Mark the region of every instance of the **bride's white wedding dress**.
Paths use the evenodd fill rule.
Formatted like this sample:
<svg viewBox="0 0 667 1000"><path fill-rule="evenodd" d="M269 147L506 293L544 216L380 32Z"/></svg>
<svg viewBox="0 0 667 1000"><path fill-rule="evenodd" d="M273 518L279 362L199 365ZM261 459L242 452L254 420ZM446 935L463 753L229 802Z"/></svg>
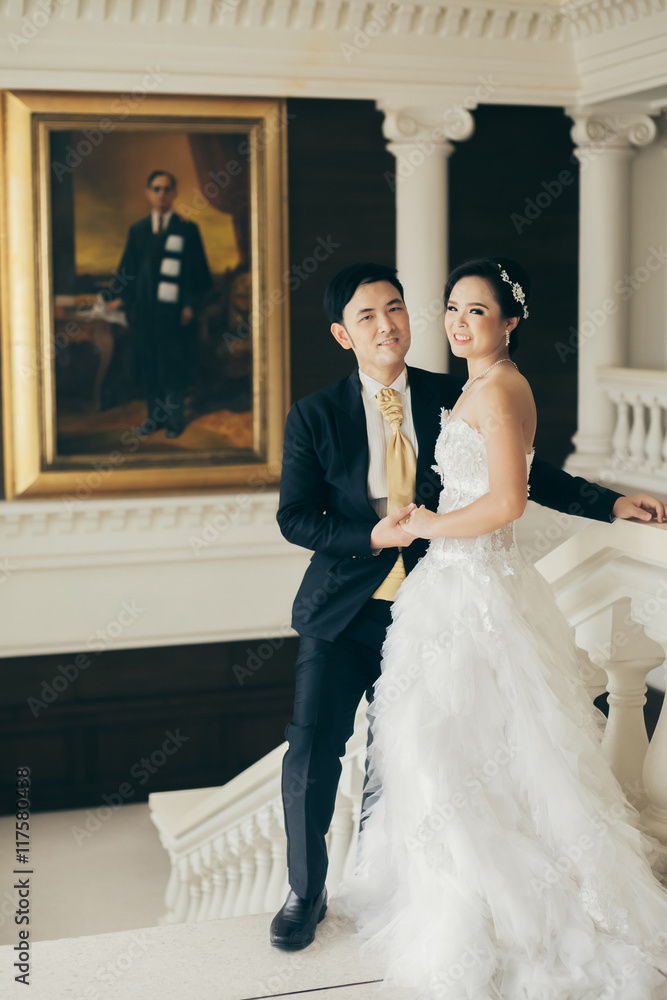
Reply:
<svg viewBox="0 0 667 1000"><path fill-rule="evenodd" d="M551 589L534 567L521 558L510 526L475 538L436 540L399 589L384 649L383 669L369 713L373 736L369 757L370 808L360 838L357 868L333 902L333 910L353 915L367 947L380 950L385 958L386 984L414 987L414 997L442 1000L656 1000L667 996L667 894L650 869L664 862L664 848L637 830L638 813L627 801L599 748L605 718L594 706L580 678L572 632L557 607ZM461 508L489 491L488 470L483 435L445 410L435 455L443 486L438 512Z"/></svg>

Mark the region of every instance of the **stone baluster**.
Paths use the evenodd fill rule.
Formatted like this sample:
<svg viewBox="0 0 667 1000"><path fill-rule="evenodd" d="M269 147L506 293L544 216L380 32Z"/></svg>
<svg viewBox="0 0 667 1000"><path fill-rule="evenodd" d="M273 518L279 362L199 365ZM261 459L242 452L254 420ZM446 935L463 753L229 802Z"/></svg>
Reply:
<svg viewBox="0 0 667 1000"><path fill-rule="evenodd" d="M223 858L224 850L224 836L217 836L211 842L211 875L212 889L208 912L207 919L219 919L222 915L223 906L227 881L225 866Z"/></svg>
<svg viewBox="0 0 667 1000"><path fill-rule="evenodd" d="M214 857L210 841L204 843L199 850L199 866L200 884L201 890L199 908L194 918L196 922L203 921L209 919L209 913L213 887L212 877L213 873Z"/></svg>
<svg viewBox="0 0 667 1000"><path fill-rule="evenodd" d="M196 921L200 910L202 895L202 887L201 883L202 861L200 850L198 849L190 852L189 857L190 869L191 873L189 891L189 902L187 914L185 920L188 923Z"/></svg>
<svg viewBox="0 0 667 1000"><path fill-rule="evenodd" d="M613 456L622 459L627 457L629 450L630 429L629 412L629 404L622 393L617 396L611 397L617 405L617 415L616 424L612 440Z"/></svg>
<svg viewBox="0 0 667 1000"><path fill-rule="evenodd" d="M646 675L663 661L664 655L657 643L648 638L643 629L633 618L630 597L624 597L614 602L579 625L577 629L577 640L589 653L593 663L602 666L608 677L608 694L609 715L602 746L616 777L633 804L640 809L647 803L641 774L649 744L642 710L646 700Z"/></svg>
<svg viewBox="0 0 667 1000"><path fill-rule="evenodd" d="M328 848L329 860L327 879L327 884L333 893L342 880L350 843L354 833L352 822L353 813L351 801L346 795L342 794L339 787L329 833L329 844Z"/></svg>
<svg viewBox="0 0 667 1000"><path fill-rule="evenodd" d="M190 902L190 894L189 890L191 875L190 863L188 857L183 857L178 860L178 872L179 880L178 891L174 908L174 922L181 923L186 920Z"/></svg>
<svg viewBox="0 0 667 1000"><path fill-rule="evenodd" d="M240 880L240 873L239 858L237 854L230 843L229 833L225 838L225 846L223 856L227 880L221 916L224 918L234 915Z"/></svg>
<svg viewBox="0 0 667 1000"><path fill-rule="evenodd" d="M663 439L661 451L661 456L663 464L663 469L667 464L667 432ZM667 406L665 406L664 409L667 409Z"/></svg>
<svg viewBox="0 0 667 1000"><path fill-rule="evenodd" d="M653 398L650 402L649 407L649 427L645 444L646 458L649 471L653 472L658 471L661 462L662 434L662 407L657 399Z"/></svg>
<svg viewBox="0 0 667 1000"><path fill-rule="evenodd" d="M630 454L633 461L638 467L644 463L645 455L646 429L645 424L644 404L639 394L634 398L632 406L633 410L632 427L629 443Z"/></svg>
<svg viewBox="0 0 667 1000"><path fill-rule="evenodd" d="M254 817L250 817L232 832L231 838L235 843L235 847L238 852L240 861L239 865L240 881L233 912L233 916L243 916L249 913L250 900L255 874L255 862L253 846L253 841L256 828L254 821Z"/></svg>
<svg viewBox="0 0 667 1000"><path fill-rule="evenodd" d="M248 912L252 914L265 912L265 902L272 864L270 840L263 834L257 816L256 821L254 841L254 854L255 874L252 889L250 896Z"/></svg>
<svg viewBox="0 0 667 1000"><path fill-rule="evenodd" d="M352 761L354 769L350 776L350 800L352 804L352 814L351 819L353 830L344 867L343 878L349 877L353 872L356 865L359 824L360 820L362 801L363 783L365 775L365 748L362 753L356 754Z"/></svg>
<svg viewBox="0 0 667 1000"><path fill-rule="evenodd" d="M265 830L265 835L269 839L271 846L271 870L265 897L265 910L274 911L282 905L285 896L284 887L287 876L286 853L286 838L284 830L281 800L277 800L272 803Z"/></svg>
<svg viewBox="0 0 667 1000"><path fill-rule="evenodd" d="M174 912L177 902L179 886L179 870L173 854L169 852L171 864L170 874L165 894L165 915L161 923L168 924L174 922Z"/></svg>
<svg viewBox="0 0 667 1000"><path fill-rule="evenodd" d="M202 891L201 880L198 875L196 879L190 882L189 891L190 896L188 909L185 920L186 923L196 922L200 909L202 897Z"/></svg>

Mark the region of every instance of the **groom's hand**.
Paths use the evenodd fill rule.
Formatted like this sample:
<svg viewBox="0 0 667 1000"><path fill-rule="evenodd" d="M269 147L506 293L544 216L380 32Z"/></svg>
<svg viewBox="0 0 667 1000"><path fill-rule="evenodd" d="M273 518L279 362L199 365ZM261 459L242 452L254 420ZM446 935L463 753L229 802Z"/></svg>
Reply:
<svg viewBox="0 0 667 1000"><path fill-rule="evenodd" d="M637 518L649 522L654 516L660 524L665 518L665 504L648 494L638 494L618 498L613 507L613 513L616 518L623 519Z"/></svg>
<svg viewBox="0 0 667 1000"><path fill-rule="evenodd" d="M410 545L415 536L409 534L400 527L399 522L410 514L417 506L413 503L399 509L381 520L373 528L370 539L371 548L377 550L399 546L406 547Z"/></svg>

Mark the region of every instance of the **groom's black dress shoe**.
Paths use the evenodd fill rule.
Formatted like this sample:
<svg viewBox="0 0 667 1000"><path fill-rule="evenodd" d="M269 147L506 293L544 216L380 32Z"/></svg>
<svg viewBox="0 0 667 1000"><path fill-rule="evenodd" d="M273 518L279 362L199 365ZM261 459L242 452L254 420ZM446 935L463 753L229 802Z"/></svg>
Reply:
<svg viewBox="0 0 667 1000"><path fill-rule="evenodd" d="M285 903L273 919L270 928L270 941L273 946L286 950L298 950L306 947L314 941L317 924L325 917L327 906L327 892L324 888L319 895L310 899L303 899L290 889Z"/></svg>

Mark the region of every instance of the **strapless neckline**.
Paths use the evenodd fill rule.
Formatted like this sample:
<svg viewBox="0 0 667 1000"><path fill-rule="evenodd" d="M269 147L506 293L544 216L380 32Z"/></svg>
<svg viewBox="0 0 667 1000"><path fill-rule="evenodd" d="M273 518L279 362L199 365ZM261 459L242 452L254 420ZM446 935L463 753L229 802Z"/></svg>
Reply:
<svg viewBox="0 0 667 1000"><path fill-rule="evenodd" d="M484 441L483 435L481 431L470 424L461 416L451 417L452 410L450 409L443 408L442 412L446 417L447 423L450 425L460 422L472 432ZM530 452L524 453L528 463L531 462L535 454L535 449L533 448Z"/></svg>

